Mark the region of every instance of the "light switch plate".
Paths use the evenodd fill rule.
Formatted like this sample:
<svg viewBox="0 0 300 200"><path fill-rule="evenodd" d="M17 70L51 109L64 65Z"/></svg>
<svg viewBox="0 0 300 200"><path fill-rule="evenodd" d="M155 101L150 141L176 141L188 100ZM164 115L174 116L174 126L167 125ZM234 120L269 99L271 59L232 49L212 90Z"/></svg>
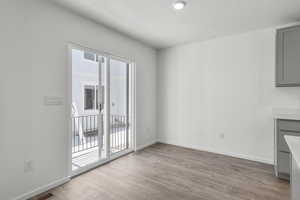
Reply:
<svg viewBox="0 0 300 200"><path fill-rule="evenodd" d="M63 103L62 97L54 96L45 96L44 99L44 105L49 106L51 106L62 105Z"/></svg>

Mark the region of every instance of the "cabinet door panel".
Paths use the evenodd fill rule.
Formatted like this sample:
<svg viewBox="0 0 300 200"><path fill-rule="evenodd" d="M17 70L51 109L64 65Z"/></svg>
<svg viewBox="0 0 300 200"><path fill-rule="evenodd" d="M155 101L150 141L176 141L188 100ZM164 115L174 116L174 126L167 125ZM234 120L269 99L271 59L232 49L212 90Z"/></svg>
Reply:
<svg viewBox="0 0 300 200"><path fill-rule="evenodd" d="M283 48L284 58L283 62L284 66L284 79L286 82L293 83L300 83L300 77L299 79L300 73L300 28L296 29L295 29L284 32L283 41L284 46Z"/></svg>
<svg viewBox="0 0 300 200"><path fill-rule="evenodd" d="M278 152L278 171L279 173L290 174L290 154L288 153L282 152Z"/></svg>
<svg viewBox="0 0 300 200"><path fill-rule="evenodd" d="M296 26L298 27L294 27L278 30L277 35L277 66L276 70L277 78L276 82L277 86L300 86L300 26Z"/></svg>

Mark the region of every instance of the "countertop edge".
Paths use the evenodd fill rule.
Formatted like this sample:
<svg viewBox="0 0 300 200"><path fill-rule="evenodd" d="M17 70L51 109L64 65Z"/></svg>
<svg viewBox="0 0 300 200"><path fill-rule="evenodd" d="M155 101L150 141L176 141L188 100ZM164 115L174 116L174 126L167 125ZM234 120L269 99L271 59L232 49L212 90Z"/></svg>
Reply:
<svg viewBox="0 0 300 200"><path fill-rule="evenodd" d="M292 155L296 162L299 168L300 168L300 137L298 136L293 136L285 135L284 137L288 145Z"/></svg>
<svg viewBox="0 0 300 200"><path fill-rule="evenodd" d="M287 115L283 114L285 115L273 115L273 118L276 119L291 120L299 120L300 122L300 114L299 116L291 115Z"/></svg>
<svg viewBox="0 0 300 200"><path fill-rule="evenodd" d="M295 120L300 120L300 109L298 108L283 108L277 107L279 108L273 108L272 110L272 114L274 119L278 119Z"/></svg>

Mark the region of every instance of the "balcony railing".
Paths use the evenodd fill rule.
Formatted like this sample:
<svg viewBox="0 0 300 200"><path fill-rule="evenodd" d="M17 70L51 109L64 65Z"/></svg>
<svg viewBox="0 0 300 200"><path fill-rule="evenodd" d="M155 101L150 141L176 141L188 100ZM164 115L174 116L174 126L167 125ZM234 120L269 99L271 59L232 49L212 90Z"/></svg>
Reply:
<svg viewBox="0 0 300 200"><path fill-rule="evenodd" d="M110 138L110 149L111 153L115 153L128 149L129 144L128 125L127 118L126 116L118 115L111 115L111 119Z"/></svg>
<svg viewBox="0 0 300 200"><path fill-rule="evenodd" d="M100 136L101 144L99 144L98 127L98 115L87 115L83 116L76 116L72 117L72 153L74 154L86 151L90 149L98 147L102 149L104 145L103 135ZM110 141L110 149L111 153L115 153L127 149L129 144L128 135L128 128L127 117L120 115L111 115Z"/></svg>

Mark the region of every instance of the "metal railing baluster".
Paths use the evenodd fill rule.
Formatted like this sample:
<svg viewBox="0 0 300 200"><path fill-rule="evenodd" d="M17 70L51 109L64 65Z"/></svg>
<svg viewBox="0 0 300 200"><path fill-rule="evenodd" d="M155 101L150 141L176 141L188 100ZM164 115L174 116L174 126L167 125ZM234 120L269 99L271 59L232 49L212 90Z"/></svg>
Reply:
<svg viewBox="0 0 300 200"><path fill-rule="evenodd" d="M99 146L98 134L98 115L87 115L85 116L74 116L71 121L72 125L72 153L78 153ZM127 137L127 120L126 116L118 115L110 115L111 123L111 131L108 137L112 138L111 139L111 153L116 153L127 149L127 146L126 146L128 138ZM104 142L103 140L100 141Z"/></svg>

